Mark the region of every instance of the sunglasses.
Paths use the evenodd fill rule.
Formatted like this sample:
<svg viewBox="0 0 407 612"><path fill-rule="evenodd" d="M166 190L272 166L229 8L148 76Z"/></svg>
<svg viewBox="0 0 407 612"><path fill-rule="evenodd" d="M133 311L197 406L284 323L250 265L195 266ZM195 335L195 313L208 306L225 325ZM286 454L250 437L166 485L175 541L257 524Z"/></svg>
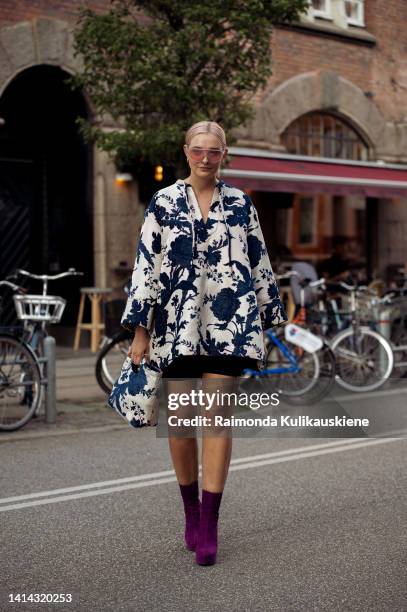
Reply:
<svg viewBox="0 0 407 612"><path fill-rule="evenodd" d="M205 149L198 147L188 147L188 149L190 156L193 161L201 161L206 156L210 162L217 162L221 159L224 149Z"/></svg>

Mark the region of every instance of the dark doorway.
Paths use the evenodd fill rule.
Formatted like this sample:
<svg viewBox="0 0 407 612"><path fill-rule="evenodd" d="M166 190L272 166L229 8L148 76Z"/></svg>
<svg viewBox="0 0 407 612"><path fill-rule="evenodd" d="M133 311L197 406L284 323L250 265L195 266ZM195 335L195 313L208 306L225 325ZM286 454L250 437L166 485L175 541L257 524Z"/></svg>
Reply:
<svg viewBox="0 0 407 612"><path fill-rule="evenodd" d="M93 285L92 174L91 148L84 143L76 123L77 117L88 117L86 101L79 92L73 92L67 82L69 75L58 67L38 66L23 71L10 84L0 98L0 116L6 121L0 128L0 279L21 267L35 273L56 274L73 267L85 273L84 277L51 282L49 286L49 293L64 296L69 301L61 324L70 326L74 324L77 312L79 285ZM40 283L30 282L30 290L38 293L41 289Z"/></svg>
<svg viewBox="0 0 407 612"><path fill-rule="evenodd" d="M289 211L293 208L293 199L294 195L292 193L278 192L269 192L257 191L252 193L252 198L258 212L259 219L268 250L271 258L279 258L282 253L288 248L286 246L288 234Z"/></svg>

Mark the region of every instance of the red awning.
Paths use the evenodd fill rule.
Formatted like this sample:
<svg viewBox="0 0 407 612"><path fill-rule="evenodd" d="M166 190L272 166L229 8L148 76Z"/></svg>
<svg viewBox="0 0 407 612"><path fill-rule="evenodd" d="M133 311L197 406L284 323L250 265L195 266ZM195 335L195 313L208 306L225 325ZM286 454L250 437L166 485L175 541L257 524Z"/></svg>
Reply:
<svg viewBox="0 0 407 612"><path fill-rule="evenodd" d="M319 158L315 160L294 156L273 154L260 151L244 150L236 148L229 149L231 164L220 173L225 181L240 188L262 191L279 191L297 193L326 193L338 195L356 194L372 197L407 197L407 166L390 165L371 162L351 162L343 160L327 160Z"/></svg>

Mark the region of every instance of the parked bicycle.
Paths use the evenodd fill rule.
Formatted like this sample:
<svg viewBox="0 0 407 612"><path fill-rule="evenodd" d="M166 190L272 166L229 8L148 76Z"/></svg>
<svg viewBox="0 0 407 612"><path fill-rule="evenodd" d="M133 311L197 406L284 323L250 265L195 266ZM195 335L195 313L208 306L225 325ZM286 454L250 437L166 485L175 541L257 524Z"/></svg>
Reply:
<svg viewBox="0 0 407 612"><path fill-rule="evenodd" d="M273 381L273 388L287 401L291 403L313 403L319 401L328 394L334 382L335 372L335 357L327 342L305 328L305 309L304 290L307 285L311 286L315 284L307 279L305 283L301 279L301 303L300 308L292 323L282 327L272 328L266 331L265 340L266 355L265 368L259 372L249 369L244 370L243 377L253 378L261 381ZM278 281L299 274L295 271L290 271L284 274L276 276Z"/></svg>
<svg viewBox="0 0 407 612"><path fill-rule="evenodd" d="M18 320L23 321L23 326L6 326L0 328L0 431L14 431L25 425L31 418L37 414L42 403L44 387L46 383L46 377L44 353L44 341L48 334L47 324L60 322L66 305L66 300L59 296L48 295L48 282L70 276L83 275L72 268L58 275L38 275L19 269L11 278L22 276L42 281L43 287L43 294L27 294L26 289L8 280L0 281L0 287L7 287L14 292L13 298Z"/></svg>
<svg viewBox="0 0 407 612"><path fill-rule="evenodd" d="M394 364L393 348L391 342L378 331L375 319L374 306L380 303L384 303L385 298L378 298L376 293L365 286L353 286L341 281L331 284L323 278L312 284L326 293L329 287L337 293L339 288L348 295L350 307L347 309L339 308L336 298L319 296L317 308L311 307L306 318L307 325L311 330L325 338L335 355L336 363L336 382L344 389L355 392L366 392L376 390L386 383L392 372Z"/></svg>
<svg viewBox="0 0 407 612"><path fill-rule="evenodd" d="M103 338L100 351L97 357L95 368L96 379L100 387L105 393L109 394L115 381L117 380L124 361L134 337L133 333L121 327L120 322L126 302L119 299L104 303L105 338Z"/></svg>
<svg viewBox="0 0 407 612"><path fill-rule="evenodd" d="M105 328L105 335L101 344L101 349L97 357L95 369L96 378L100 387L106 394L110 393L113 385L119 376L122 366L134 337L135 334L123 328L120 323L126 303L126 299L117 299L103 303L103 309ZM125 283L122 288L128 296L131 285L131 276Z"/></svg>

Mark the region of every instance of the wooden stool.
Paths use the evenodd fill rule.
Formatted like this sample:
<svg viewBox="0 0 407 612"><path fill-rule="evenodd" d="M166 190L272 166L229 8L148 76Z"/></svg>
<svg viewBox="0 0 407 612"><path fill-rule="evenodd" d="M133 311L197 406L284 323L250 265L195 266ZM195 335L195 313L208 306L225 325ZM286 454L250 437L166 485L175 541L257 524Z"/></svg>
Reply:
<svg viewBox="0 0 407 612"><path fill-rule="evenodd" d="M99 347L101 331L104 329L104 324L102 320L101 309L101 303L106 295L112 292L111 288L84 287L80 289L81 295L73 349L78 350L80 342L80 338L82 330L87 330L91 332L91 352L96 353ZM86 296L90 299L91 305L91 323L83 323L83 318Z"/></svg>

